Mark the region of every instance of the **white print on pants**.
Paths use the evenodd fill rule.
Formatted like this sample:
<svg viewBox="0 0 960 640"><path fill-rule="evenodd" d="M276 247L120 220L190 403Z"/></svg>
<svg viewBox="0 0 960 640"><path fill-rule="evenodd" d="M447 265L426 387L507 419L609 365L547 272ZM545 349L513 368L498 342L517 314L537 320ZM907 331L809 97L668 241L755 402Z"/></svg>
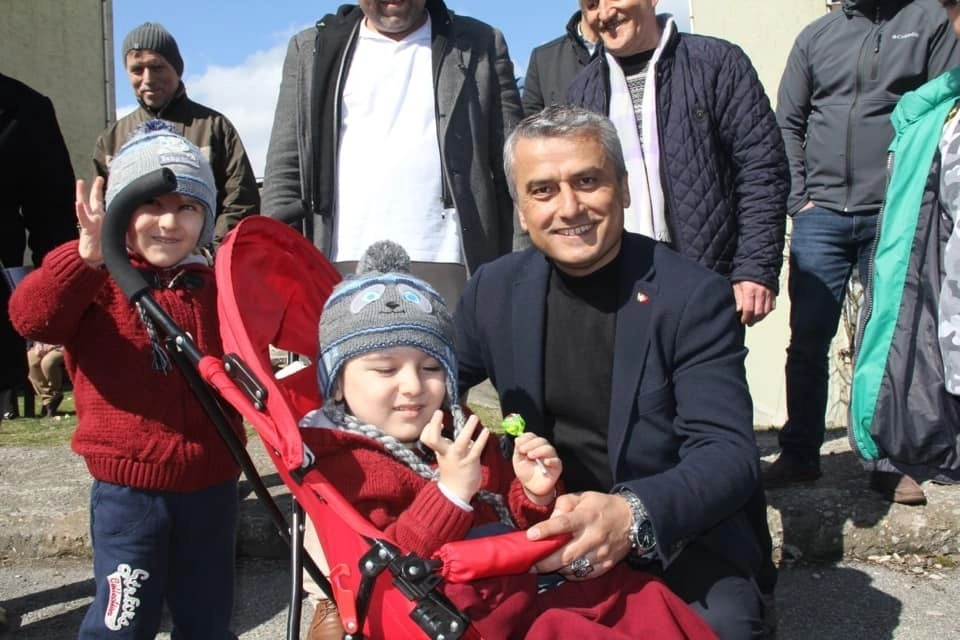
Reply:
<svg viewBox="0 0 960 640"><path fill-rule="evenodd" d="M130 625L140 604L140 599L135 596L143 581L147 580L150 576L149 572L139 569L135 569L124 563L119 564L115 572L107 576L106 580L109 590L109 594L104 621L107 628L114 632Z"/></svg>

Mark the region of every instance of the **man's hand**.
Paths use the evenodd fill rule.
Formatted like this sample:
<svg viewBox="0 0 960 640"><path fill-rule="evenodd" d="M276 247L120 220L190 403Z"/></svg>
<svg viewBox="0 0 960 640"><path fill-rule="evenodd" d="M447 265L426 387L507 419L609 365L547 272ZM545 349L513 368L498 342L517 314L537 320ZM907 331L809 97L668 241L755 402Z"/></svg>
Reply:
<svg viewBox="0 0 960 640"><path fill-rule="evenodd" d="M568 533L574 537L568 544L539 562L535 567L538 573L560 572L567 580L587 580L606 573L625 557L630 549L629 533L632 523L632 513L625 499L617 495L595 492L585 492L576 494L565 494L558 497L552 517L528 529L527 539L536 540ZM591 571L582 577L573 576L570 564L581 558L587 558Z"/></svg>
<svg viewBox="0 0 960 640"><path fill-rule="evenodd" d="M759 283L748 281L742 281L732 284L736 302L736 309L740 316L740 320L743 325L751 326L766 317L776 306L776 297L773 290Z"/></svg>

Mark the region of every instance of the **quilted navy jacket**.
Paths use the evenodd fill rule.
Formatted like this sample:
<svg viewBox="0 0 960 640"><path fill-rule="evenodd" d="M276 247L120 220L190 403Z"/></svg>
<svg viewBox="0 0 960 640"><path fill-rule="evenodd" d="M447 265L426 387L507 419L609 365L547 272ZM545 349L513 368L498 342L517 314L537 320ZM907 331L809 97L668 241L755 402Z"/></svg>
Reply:
<svg viewBox="0 0 960 640"><path fill-rule="evenodd" d="M749 58L738 46L716 38L680 33L673 29L656 68L657 114L661 152L661 178L673 248L734 281L753 281L777 291L783 257L787 198L790 186L789 171L780 130L767 97ZM599 55L576 76L568 91L568 100L608 116L610 88L606 56Z"/></svg>

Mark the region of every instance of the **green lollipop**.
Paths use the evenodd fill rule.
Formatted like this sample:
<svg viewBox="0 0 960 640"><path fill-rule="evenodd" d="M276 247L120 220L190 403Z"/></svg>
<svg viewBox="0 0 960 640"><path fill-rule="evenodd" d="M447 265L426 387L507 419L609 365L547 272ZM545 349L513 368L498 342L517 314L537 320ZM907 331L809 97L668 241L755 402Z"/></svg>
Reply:
<svg viewBox="0 0 960 640"><path fill-rule="evenodd" d="M501 425L502 432L503 432L514 437L521 435L525 430L525 421L521 415L515 413L511 413L503 418Z"/></svg>
<svg viewBox="0 0 960 640"><path fill-rule="evenodd" d="M504 417L498 429L491 430L498 435L502 435L506 434L515 438L524 433L526 424L524 418L519 414L511 413ZM536 458L535 462L542 474L547 475L548 472L542 460Z"/></svg>

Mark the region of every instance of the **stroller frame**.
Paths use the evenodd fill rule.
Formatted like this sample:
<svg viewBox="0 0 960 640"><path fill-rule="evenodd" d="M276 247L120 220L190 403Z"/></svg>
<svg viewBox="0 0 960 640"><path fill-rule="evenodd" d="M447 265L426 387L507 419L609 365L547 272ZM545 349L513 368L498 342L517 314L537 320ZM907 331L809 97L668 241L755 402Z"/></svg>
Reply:
<svg viewBox="0 0 960 640"><path fill-rule="evenodd" d="M101 240L107 269L131 303L138 303L156 325L171 358L186 379L267 512L282 540L289 546L291 570L287 639L297 640L300 628L303 570L337 602L346 640L383 636L383 630L414 633L416 628L432 640L449 640L479 636L466 617L437 589L442 580L464 582L481 577L521 572L565 543L568 538L528 542L521 531L504 535L485 543L476 540L448 543L443 547L445 562L404 552L358 513L325 478L299 436L297 418L316 406L318 392L312 366L292 375L290 385L281 388L268 366L269 356L252 344L243 327L238 329L223 321L226 291L220 280L228 278L232 255L230 251L217 262L218 303L225 354L221 359L201 353L194 342L149 295L149 285L128 260L124 239L131 219L140 202L177 189L176 176L166 167L137 178L113 198L105 216ZM284 259L314 262L318 272L316 282L309 278L315 315L297 324L286 336L307 332L316 340L320 307L341 277L309 241L282 222L257 216L243 220L224 245L239 241L243 225L283 244ZM226 401L252 423L293 499L289 523L266 487L244 445L230 427L222 402ZM303 550L304 510L311 516L330 566L329 579ZM336 524L345 524L351 534L328 544L344 528ZM286 416L288 421L269 419L271 410ZM302 340L294 353L311 353ZM244 359L230 348L254 357ZM477 553L478 543L485 545L483 553ZM387 572L393 589L385 585Z"/></svg>

